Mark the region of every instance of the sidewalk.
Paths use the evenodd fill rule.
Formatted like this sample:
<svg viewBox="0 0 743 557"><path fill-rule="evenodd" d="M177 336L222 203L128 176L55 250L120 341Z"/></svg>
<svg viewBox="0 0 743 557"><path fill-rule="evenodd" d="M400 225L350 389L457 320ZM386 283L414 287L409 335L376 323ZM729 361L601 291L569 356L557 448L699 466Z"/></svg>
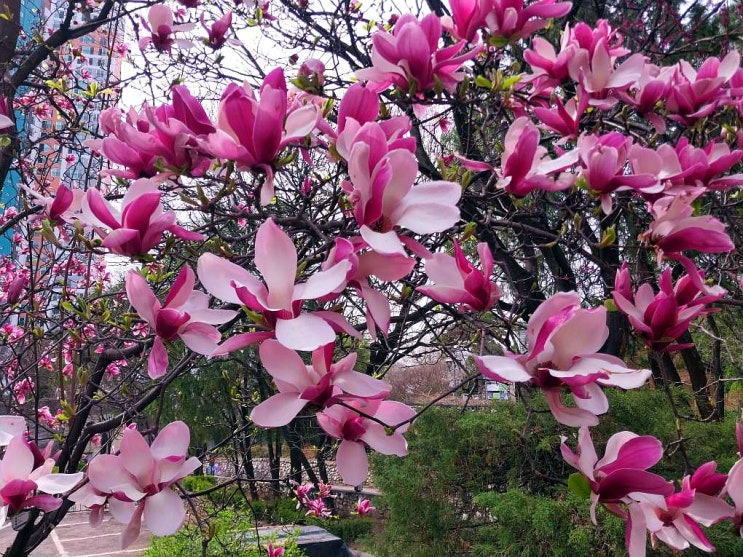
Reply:
<svg viewBox="0 0 743 557"><path fill-rule="evenodd" d="M119 535L123 526L111 519L110 515L106 514L102 524L96 528L89 527L88 519L89 513L85 511L69 513L64 520L52 533L33 553L33 557L141 557L149 545L151 535L145 528L135 543L125 550L120 549L120 540ZM0 531L0 554L7 548L15 537L15 532L8 526Z"/></svg>

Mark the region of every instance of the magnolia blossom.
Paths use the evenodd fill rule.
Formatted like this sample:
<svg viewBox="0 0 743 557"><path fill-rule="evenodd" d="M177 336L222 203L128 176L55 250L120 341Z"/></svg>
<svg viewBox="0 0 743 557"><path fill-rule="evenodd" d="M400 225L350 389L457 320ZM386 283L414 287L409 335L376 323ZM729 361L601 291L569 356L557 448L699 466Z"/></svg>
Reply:
<svg viewBox="0 0 743 557"><path fill-rule="evenodd" d="M351 265L346 277L348 287L353 288L366 304L365 313L367 329L373 340L377 340L377 328L386 336L389 329L391 318L391 309L389 301L385 295L370 285L369 278L374 276L383 281L393 281L398 280L409 274L415 265L415 260L407 255L398 253L384 254L368 249L368 244L359 237L349 240L342 238L335 238L335 245L330 251L326 260L320 267L325 270L346 259ZM321 299L325 301L331 301L341 294L346 285Z"/></svg>
<svg viewBox="0 0 743 557"><path fill-rule="evenodd" d="M103 239L102 245L114 253L127 256L143 256L161 241L164 232L168 231L180 239L188 241L201 241L205 236L187 230L176 223L176 214L172 211L164 211L160 200L162 196L155 183L147 179L141 179L132 183L127 190L121 202L121 212L114 208L97 189L89 189L83 203L82 220L92 225Z"/></svg>
<svg viewBox="0 0 743 557"><path fill-rule="evenodd" d="M474 267L466 258L457 240L454 240L454 257L441 253L435 254L425 260L425 270L428 276L436 284L432 286L417 287L417 290L433 299L442 303L452 303L459 304L460 309L472 311L484 311L496 304L501 294L500 290L496 284L490 280L493 270L494 261L490 249L486 243L478 243L477 248L483 267L482 272Z"/></svg>
<svg viewBox="0 0 743 557"><path fill-rule="evenodd" d="M614 67L615 60L605 39L601 39L595 46L592 53L585 49L579 49L568 64L569 73L571 78L582 86L585 91L591 94L594 99L600 99L607 90L627 89L641 77L645 61L644 55L638 54L632 55L617 67ZM603 102L599 100L592 100L591 104L604 108L609 108L617 101L612 98Z"/></svg>
<svg viewBox="0 0 743 557"><path fill-rule="evenodd" d="M241 87L233 82L225 89L220 102L216 131L200 142L203 149L214 157L235 161L239 168L263 171L266 177L261 189L260 200L262 205L267 205L274 196L272 164L284 147L297 143L314 130L319 116L318 107L312 104L290 110L287 98L287 88L283 70L279 67L266 76L260 89L260 100L256 99L254 92L247 84Z"/></svg>
<svg viewBox="0 0 743 557"><path fill-rule="evenodd" d="M669 90L669 94L665 100L666 107L671 114L669 118L691 126L695 121L709 115L723 102L727 100L723 87L733 77L740 67L741 60L739 52L733 49L723 60L713 57L707 58L697 71L685 60L680 61L673 83Z"/></svg>
<svg viewBox="0 0 743 557"><path fill-rule="evenodd" d="M372 506L370 501L367 499L360 498L357 503L355 512L359 515L362 516L368 515L372 513L376 510L376 507Z"/></svg>
<svg viewBox="0 0 743 557"><path fill-rule="evenodd" d="M599 20L593 27L581 22L572 27L566 25L561 37L559 54L548 41L540 37L535 37L532 41L532 48L524 51L524 59L532 67L533 75L525 77L527 81L533 82L536 92L549 92L568 79L582 83L587 72L590 80L593 76L593 69L599 72L591 86L604 82L612 73L613 65L619 57L626 55L630 52L621 46L623 38L604 20ZM589 92L594 104L610 106L611 102L597 103L596 97L604 94L600 91L595 91L590 85L583 88L582 96ZM630 67L624 68L634 73L638 69L637 58ZM621 73L609 79L614 83L621 81L623 77Z"/></svg>
<svg viewBox="0 0 743 557"><path fill-rule="evenodd" d="M358 337L358 335L341 314L330 311L302 312L303 300L314 300L335 291L344 284L351 264L347 261L342 261L325 270L314 273L305 283L295 284L297 269L297 251L291 239L269 218L259 227L255 239L255 252L254 263L264 280L265 284L242 267L212 254L204 254L199 258L197 271L200 281L211 294L226 302L244 305L263 316L263 323L258 323L273 331L278 341L288 348L295 350L313 350L334 341L336 328ZM264 338L248 333L228 340L214 355L220 355L246 346Z"/></svg>
<svg viewBox="0 0 743 557"><path fill-rule="evenodd" d="M419 21L416 17L410 14L405 14L398 19L392 33L378 32L372 36L373 45L371 55L372 67L356 71L357 78L375 83L375 89L382 90L391 84L412 94L420 94L442 88L452 94L465 75L459 70L463 64L477 55L479 50L475 49L463 55L457 56L466 45L467 41L460 41L452 45L439 49L438 45L441 38L442 28L440 18L434 14L428 14Z"/></svg>
<svg viewBox="0 0 743 557"><path fill-rule="evenodd" d="M580 123L580 119L588 107L588 95L581 94L578 99L572 98L563 104L559 97L555 99L555 106L547 108L537 106L533 108L534 116L541 122L541 126L550 130L554 131L562 137L556 144L561 144L570 139L577 137L579 133Z"/></svg>
<svg viewBox="0 0 743 557"><path fill-rule="evenodd" d="M334 405L317 414L318 423L328 435L341 440L336 457L337 468L344 482L350 485L362 485L368 476L368 463L365 446L367 445L376 451L388 455L406 456L407 452L407 443L403 435L407 430L410 421L415 415L415 410L401 403L376 399L350 401L349 406ZM389 435L382 424L389 426L402 425ZM379 420L378 422L359 414L355 410Z"/></svg>
<svg viewBox="0 0 743 557"><path fill-rule="evenodd" d="M714 548L699 525L709 526L734 516L735 510L718 496L726 480L725 474L715 474L716 463L710 462L701 467L691 476L683 478L680 491L663 497L654 496L648 497L641 493L629 494L636 502L628 505L628 550L630 557L640 557L645 555L646 531L650 532L652 544L654 548L658 539L675 550L685 550L692 545L706 552L714 552Z"/></svg>
<svg viewBox="0 0 743 557"><path fill-rule="evenodd" d="M578 150L573 150L553 160L548 156L546 148L539 145L540 139L539 129L526 117L521 117L513 122L506 134L504 142L504 151L501 158L501 177L497 184L514 196L524 196L535 190L557 191L568 188L574 183L574 176L566 173L555 178L548 176L566 169L578 161Z"/></svg>
<svg viewBox="0 0 743 557"><path fill-rule="evenodd" d="M9 113L7 103L5 97L0 100L0 131L4 130L15 125L14 121L8 116Z"/></svg>
<svg viewBox="0 0 743 557"><path fill-rule="evenodd" d="M383 254L406 254L394 227L406 228L421 235L443 231L452 226L459 218L459 210L456 205L461 195L461 185L452 182L438 181L414 185L418 170L416 158L407 148L398 148L394 143L390 143L381 125L369 122L357 130L348 152L344 148L341 153L348 162L350 182L344 182L343 187L353 205L354 216L361 227L361 237L374 250Z"/></svg>
<svg viewBox="0 0 743 557"><path fill-rule="evenodd" d="M76 218L81 209L85 192L76 188L70 189L64 184L60 184L53 198L46 198L30 188L24 186L23 189L43 207L44 216L49 219L52 223L71 222Z"/></svg>
<svg viewBox="0 0 743 557"><path fill-rule="evenodd" d="M706 287L703 292L698 288L699 282L703 284L704 272L693 269L697 275L697 280L686 274L673 284L670 268L665 269L660 278L660 292L654 293L650 283L643 283L634 295L632 291L628 267L625 263L617 273L615 284L621 285L612 292L613 301L620 311L628 316L630 323L652 349L662 351L680 350L689 346L674 343L688 328L690 323L699 316L712 312L706 306L723 297L727 291L719 287Z"/></svg>
<svg viewBox="0 0 743 557"><path fill-rule="evenodd" d="M456 37L472 42L478 30L486 27L491 35L508 39L515 39L529 36L548 25L548 19L565 16L569 11L572 3L553 0L537 0L524 7L524 0L449 0L452 16L443 18L441 23Z"/></svg>
<svg viewBox="0 0 743 557"><path fill-rule="evenodd" d="M565 461L580 472L588 482L591 490L591 520L596 523L595 509L598 503L606 504L611 511L621 515L616 504L631 502L627 497L636 492L665 496L673 493L673 485L660 476L646 471L654 465L663 457L663 447L659 440L651 436L640 436L628 431L619 432L611 436L607 443L604 458L598 459L589 428L584 426L579 429L578 438L578 453L574 453L566 444L567 437L561 437L561 452Z"/></svg>
<svg viewBox="0 0 743 557"><path fill-rule="evenodd" d="M200 177L208 168L212 160L198 149L197 140L216 131L200 102L194 98L184 85L172 86L172 104L163 104L155 109L145 104L139 112L131 108L122 122L123 113L117 108L110 108L101 112L100 129L107 135L102 139L86 140L85 145L102 153L110 160L125 168L106 170L101 173L126 178L155 177L161 179L184 173Z"/></svg>
<svg viewBox="0 0 743 557"><path fill-rule="evenodd" d="M279 427L287 424L308 404L324 407L344 398L383 398L390 394L391 386L384 382L353 370L357 355L352 353L335 363L332 363L334 344L319 348L312 353L312 365L306 365L297 353L286 348L274 340L267 340L260 345L259 352L261 362L266 370L273 378L279 392L257 406L251 413L250 417L258 425L264 427Z"/></svg>
<svg viewBox="0 0 743 557"><path fill-rule="evenodd" d="M655 175L650 173L626 175L624 171L632 144L632 139L617 132L611 132L599 137L593 135L581 136L578 140L578 148L582 170L581 175L589 188L600 195L602 209L606 215L612 212L612 205L611 192L630 189L647 193L658 193L664 190L664 186L658 182Z"/></svg>
<svg viewBox="0 0 743 557"><path fill-rule="evenodd" d="M13 438L24 435L27 429L25 420L22 416L8 415L0 415L0 447L7 446Z"/></svg>
<svg viewBox="0 0 743 557"><path fill-rule="evenodd" d="M0 525L4 524L8 516L14 515L26 508L36 507L47 513L62 506L62 499L52 496L70 491L83 477L82 472L71 474L53 473L56 461L51 456L52 444L48 445L44 452L39 451L35 444L27 442L21 434L12 438L6 447L0 466Z"/></svg>
<svg viewBox="0 0 743 557"><path fill-rule="evenodd" d="M318 123L318 128L335 143L336 151L339 156L348 161L357 135L364 125L374 121L381 129L386 137L389 149L406 149L411 152L415 152L416 146L415 138L406 135L410 130L412 125L410 119L404 115L395 116L378 122L380 103L378 93L360 83L355 83L344 94L338 109L335 128L322 118Z"/></svg>
<svg viewBox="0 0 743 557"><path fill-rule="evenodd" d="M734 511L733 522L734 526L738 531L741 537L743 537L743 458L740 458L733 466L728 474L725 486L725 490L727 494L733 502L734 506Z"/></svg>
<svg viewBox="0 0 743 557"><path fill-rule="evenodd" d="M130 302L140 315L150 326L156 335L148 360L148 375L154 379L160 377L167 371L168 357L164 343L180 338L194 352L209 356L216 348L222 334L213 326L225 323L237 315L237 311L208 309L209 298L206 294L194 290L195 276L189 265L184 265L163 304L157 299L140 273L132 270L126 276L126 291Z"/></svg>
<svg viewBox="0 0 743 557"><path fill-rule="evenodd" d="M174 534L182 525L186 516L183 502L171 486L193 472L202 463L195 457L187 457L191 433L184 422L176 421L163 428L150 446L142 435L132 426L125 428L120 445L120 451L118 455L100 454L89 463L88 475L91 486L100 493L108 495L109 509L114 519L126 525L121 537L122 550L134 542L139 535L142 523L156 535L162 536Z"/></svg>
<svg viewBox="0 0 743 557"><path fill-rule="evenodd" d="M511 39L526 37L547 26L549 19L562 17L570 11L572 4L568 2L559 2L555 0L538 0L531 2L528 6L524 6L524 0L479 0L489 8L485 16L488 31L491 35Z"/></svg>
<svg viewBox="0 0 743 557"><path fill-rule="evenodd" d="M193 24L183 24L175 25L171 8L164 4L156 4L149 9L146 22L143 18L142 23L147 30L151 32L151 36L141 38L139 42L139 46L143 51L150 43L160 52L166 52L170 53L173 46L177 45L183 48L188 48L193 45L190 41L182 39L176 39L173 35L177 32L187 31L193 28Z"/></svg>
<svg viewBox="0 0 743 557"><path fill-rule="evenodd" d="M609 332L606 323L606 309L602 307L586 310L580 308L580 296L575 292L556 294L540 305L530 319L527 328L528 353L522 355L510 354L506 356L474 356L478 370L487 378L502 382L529 382L543 390L552 413L558 422L571 426L598 425L597 415L605 413L608 409L608 401L600 386L612 386L626 389L641 387L650 376L650 370L631 370L620 359L609 355L597 353L608 337ZM563 404L562 395L564 388L568 388L577 407L567 407Z"/></svg>
<svg viewBox="0 0 743 557"><path fill-rule="evenodd" d="M705 253L716 253L732 251L735 247L725 230L725 225L713 216L693 216L694 212L692 204L703 192L703 190L696 191L662 198L652 204L651 210L654 220L647 231L640 235L640 240L645 241L655 246L659 251L659 255L667 255L685 263L678 255L682 251L693 250ZM691 277L695 279L696 272L690 270L686 264Z"/></svg>
<svg viewBox="0 0 743 557"><path fill-rule="evenodd" d="M213 49L220 49L227 41L226 35L230 28L232 21L232 12L227 12L223 17L216 20L209 26L207 26L204 19L205 15L203 12L201 16L201 21L202 27L208 31L208 37L204 42Z"/></svg>

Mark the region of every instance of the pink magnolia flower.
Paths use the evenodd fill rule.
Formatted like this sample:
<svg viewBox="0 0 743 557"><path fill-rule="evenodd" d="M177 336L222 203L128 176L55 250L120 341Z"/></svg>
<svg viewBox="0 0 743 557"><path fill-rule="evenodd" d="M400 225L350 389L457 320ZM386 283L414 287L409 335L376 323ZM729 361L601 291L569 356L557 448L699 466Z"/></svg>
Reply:
<svg viewBox="0 0 743 557"><path fill-rule="evenodd" d="M307 500L305 504L307 509L306 516L313 516L316 518L329 518L333 515L331 509L327 507L323 499L317 498L319 499Z"/></svg>
<svg viewBox="0 0 743 557"><path fill-rule="evenodd" d="M267 545L267 557L283 557L285 550L283 547L275 546L270 542Z"/></svg>
<svg viewBox="0 0 743 557"><path fill-rule="evenodd" d="M611 132L602 136L584 135L578 139L578 149L582 168L581 175L589 188L600 195L602 209L606 215L612 212L612 199L609 193L629 189L653 194L663 191L664 186L658 182L655 175L649 173L625 175L625 169L632 144L632 138L617 132Z"/></svg>
<svg viewBox="0 0 743 557"><path fill-rule="evenodd" d="M162 536L174 534L182 525L186 515L183 503L178 494L171 486L193 472L201 464L197 458L187 456L191 433L185 423L177 421L164 427L150 445L136 429L130 426L124 429L119 455L100 454L91 461L88 468L88 477L93 488L109 496L109 509L114 519L126 525L121 537L121 548L126 548L139 537L142 521L155 535Z"/></svg>
<svg viewBox="0 0 743 557"><path fill-rule="evenodd" d="M160 52L166 52L170 53L173 46L177 45L183 48L189 48L193 44L189 41L175 38L173 33L189 30L193 28L193 24L185 24L175 25L171 8L163 4L156 4L151 7L148 12L147 21L142 20L143 27L147 30L151 32L151 36L141 38L139 42L139 46L143 51L150 43Z"/></svg>
<svg viewBox="0 0 743 557"><path fill-rule="evenodd" d="M357 355L352 353L335 363L332 363L334 344L319 348L312 353L312 365L306 365L297 353L283 346L275 340L267 340L260 345L259 352L261 362L266 370L273 378L279 392L255 407L249 416L258 425L264 427L278 427L288 424L308 403L322 408L339 400L351 398L383 398L390 394L391 386L384 382L353 370Z"/></svg>
<svg viewBox="0 0 743 557"><path fill-rule="evenodd" d="M262 313L264 322L259 324L273 331L277 340L286 347L295 350L313 350L334 341L336 328L358 337L342 315L331 311L302 312L303 300L315 300L335 291L344 284L351 264L347 261L341 261L328 269L314 273L305 283L295 284L297 269L297 251L291 239L269 218L259 228L256 235L254 263L264 280L265 284L242 267L212 254L204 254L199 258L197 271L200 281L211 294L226 302L244 305L254 311ZM214 355L220 355L266 338L265 332L263 337L255 337L256 333L249 333L228 339Z"/></svg>
<svg viewBox="0 0 743 557"><path fill-rule="evenodd" d="M615 514L622 514L617 504L631 502L627 497L636 492L664 496L672 494L674 490L672 483L657 475L646 471L659 461L663 455L663 447L659 440L651 436L640 436L628 431L619 432L611 436L607 443L604 457L599 460L588 427L583 426L578 431L578 453L574 453L566 444L567 437L561 437L561 453L566 462L581 473L588 482L591 490L591 519L595 525L596 521L595 509L598 503L604 504Z"/></svg>
<svg viewBox="0 0 743 557"><path fill-rule="evenodd" d="M89 524L94 527L99 526L103 521L106 505L109 499L109 494L96 489L90 481L71 494L68 498L75 503L85 506L89 511Z"/></svg>
<svg viewBox="0 0 743 557"><path fill-rule="evenodd" d="M509 193L516 196L524 196L535 190L556 191L569 188L574 183L574 176L566 173L555 178L548 175L563 171L578 161L578 150L573 150L553 160L548 155L546 148L539 145L540 139L540 133L537 127L526 117L520 117L513 122L506 134L504 142L504 151L501 158L501 170L498 185L503 188Z"/></svg>
<svg viewBox="0 0 743 557"><path fill-rule="evenodd" d="M569 139L577 138L580 130L580 119L588 107L588 96L582 93L577 101L573 98L569 99L564 105L559 98L555 98L555 107L533 107L534 116L540 121L542 126L557 133L562 137L557 143L563 143Z"/></svg>
<svg viewBox="0 0 743 557"><path fill-rule="evenodd" d="M22 188L44 208L43 214L54 224L64 222L70 223L74 220L81 209L85 192L79 189L70 189L65 184L60 184L55 194L54 198L47 198L40 195L30 188L24 187Z"/></svg>
<svg viewBox="0 0 743 557"><path fill-rule="evenodd" d="M556 86L570 78L569 69L569 63L575 55L580 47L572 38L569 26L567 26L561 37L561 51L557 53L553 45L544 38L536 37L532 39L532 48L524 51L524 59L532 68L531 80L535 80L545 86Z"/></svg>
<svg viewBox="0 0 743 557"><path fill-rule="evenodd" d="M107 136L103 139L86 141L86 145L100 152L111 161L126 168L106 170L105 174L127 178L154 177L166 178L170 176L187 173L193 176L202 176L211 163L211 159L200 152L197 141L212 133L215 129L198 100L193 97L185 86L179 85L171 88L173 99L172 104L161 105L154 110L146 104L139 113L132 108L126 115L126 120L122 121L122 112L115 107L101 112L101 129Z"/></svg>
<svg viewBox="0 0 743 557"><path fill-rule="evenodd" d="M52 444L42 453L34 444L27 442L21 434L13 438L8 444L0 464L0 499L2 503L0 507L0 525L5 523L6 518L16 514L25 508L36 507L47 513L62 506L62 499L52 496L70 491L84 477L81 472L73 474L52 473L56 462L51 456Z"/></svg>
<svg viewBox="0 0 743 557"><path fill-rule="evenodd" d="M743 182L743 174L736 174L720 177L720 175L737 165L743 158L743 150L738 149L731 152L729 146L724 142L718 142L712 141L702 148L697 148L690 144L688 138L684 137L679 140L674 150L677 154L680 167L684 170L682 175L684 183L693 186L716 190L720 190L740 186Z"/></svg>
<svg viewBox="0 0 743 557"><path fill-rule="evenodd" d="M147 179L140 179L130 185L122 200L122 208L120 212L104 199L98 189L89 189L83 202L82 219L95 227L99 235L103 237L102 245L114 253L127 256L143 256L161 241L163 232L168 231L180 239L188 241L198 241L204 239L203 235L189 231L176 224L176 214L172 211L164 211L160 201L161 195L155 183Z"/></svg>
<svg viewBox="0 0 743 557"><path fill-rule="evenodd" d="M516 39L529 36L548 25L549 19L562 17L570 11L572 2L559 2L555 0L537 0L524 7L524 0L486 0L482 2L488 7L485 17L488 31L491 35L508 39Z"/></svg>
<svg viewBox="0 0 743 557"><path fill-rule="evenodd" d="M140 316L150 325L156 336L148 360L148 375L155 380L165 374L168 364L168 354L164 343L180 338L188 348L199 354L210 355L216 348L222 334L213 326L225 323L237 315L237 311L208 309L209 298L206 294L194 290L195 276L189 265L184 265L163 304L155 297L140 273L133 270L128 273L125 280L127 297Z"/></svg>
<svg viewBox="0 0 743 557"><path fill-rule="evenodd" d="M666 129L665 119L655 113L656 105L668 95L674 76L675 70L669 67L661 68L650 63L646 63L638 80L630 89L623 89L615 93L624 101L633 106L638 113L648 119L659 133L664 133Z"/></svg>
<svg viewBox="0 0 743 557"><path fill-rule="evenodd" d="M725 486L725 490L727 494L733 502L734 506L734 511L733 522L734 526L743 538L743 457L733 465L728 474ZM740 451L743 452L743 446Z"/></svg>
<svg viewBox="0 0 743 557"><path fill-rule="evenodd" d="M409 423L403 424L390 435L385 431L385 427L378 422L360 415L354 409L376 419L388 426L394 426L412 419L415 415L415 410L401 403L376 399L350 401L349 406L333 405L316 415L319 424L328 435L341 440L336 457L337 468L344 482L350 485L362 485L368 476L368 463L365 446L367 445L381 454L403 456L407 455L407 443L403 435L407 430Z"/></svg>
<svg viewBox="0 0 743 557"><path fill-rule="evenodd" d="M32 379L27 377L19 381L15 382L13 386L13 392L18 404L25 404L28 396L33 394L34 392L35 385Z"/></svg>
<svg viewBox="0 0 743 557"><path fill-rule="evenodd" d="M709 115L723 102L727 100L724 85L733 77L740 67L740 54L734 49L722 60L713 57L709 58L696 70L685 60L679 62L678 70L665 102L666 107L671 114L669 118L691 126L698 119Z"/></svg>
<svg viewBox="0 0 743 557"><path fill-rule="evenodd" d="M569 79L578 80L582 71L590 70L590 62L596 54L597 48L602 50L596 59L597 63L608 54L609 60L605 63L612 67L617 58L625 55L630 52L621 46L623 38L604 20L599 20L593 27L581 22L572 28L567 24L562 34L559 54L549 42L542 38L537 37L532 40L532 48L525 51L524 58L532 68L533 73L525 79L534 83L535 93L544 92L549 93L557 86ZM597 96L596 92L592 92L593 97ZM587 96L583 91L580 96Z"/></svg>
<svg viewBox="0 0 743 557"><path fill-rule="evenodd" d="M434 14L428 14L421 20L410 14L405 14L396 21L392 34L378 31L372 38L371 67L356 71L357 78L371 82L376 90L382 90L393 85L413 95L419 95L427 92L443 90L453 93L458 83L464 78L464 74L460 69L465 62L473 58L479 53L479 49L474 49L467 53L458 56L468 41L460 41L452 45L439 49L438 45L442 34L442 25L439 17Z"/></svg>
<svg viewBox="0 0 743 557"><path fill-rule="evenodd" d="M421 234L440 232L452 226L459 218L459 210L456 205L461 195L461 185L452 182L438 181L414 185L418 170L417 162L414 154L406 148L396 146L394 141L390 144L382 126L376 123L366 123L355 134L348 150L339 142L337 146L340 153L348 162L349 182L344 182L343 187L353 205L354 216L361 228L361 236L372 249L383 254L406 254L394 229L399 226Z"/></svg>
<svg viewBox="0 0 743 557"><path fill-rule="evenodd" d="M318 122L318 128L336 143L336 150L341 157L348 160L356 135L364 124L377 121L379 116L380 104L378 93L360 83L355 83L344 94L339 106L336 119L336 129L322 118ZM386 136L390 149L401 148L414 152L416 148L415 137L404 137L411 129L410 119L404 115L399 115L377 122Z"/></svg>
<svg viewBox="0 0 743 557"><path fill-rule="evenodd" d="M216 50L221 48L227 41L226 35L230 28L232 20L232 12L227 12L223 17L215 21L208 27L204 21L205 14L202 12L201 19L201 24L208 33L208 37L204 42L211 48Z"/></svg>
<svg viewBox="0 0 743 557"><path fill-rule="evenodd" d="M9 112L6 99L2 98L0 101L0 131L4 130L15 125L14 121L8 116Z"/></svg>
<svg viewBox="0 0 743 557"><path fill-rule="evenodd" d="M662 274L659 281L660 291L655 294L651 285L644 282L633 296L628 268L625 263L617 273L616 283L623 285L622 289L615 289L612 296L617 308L628 317L631 324L651 349L662 351L680 350L689 346L676 344L673 342L688 329L690 323L696 318L712 311L707 306L724 296L726 291L719 287L706 287L702 292L698 285L704 283L704 272L695 270L697 280L688 275L681 276L674 286L670 268L666 268Z"/></svg>
<svg viewBox="0 0 743 557"><path fill-rule="evenodd" d="M431 298L442 303L450 303L459 304L460 311L486 311L495 305L499 299L501 294L500 290L496 284L490 280L493 270L493 258L490 249L486 243L478 243L477 249L483 267L482 272L474 267L466 258L456 238L454 244L454 257L444 253L438 253L425 260L425 272L435 285L431 286L417 287L418 291Z"/></svg>
<svg viewBox="0 0 743 557"><path fill-rule="evenodd" d="M606 322L606 309L602 307L586 310L580 308L580 296L575 292L556 294L541 304L530 318L527 328L528 353L520 355L510 354L506 356L474 356L478 370L487 378L502 382L529 382L542 389L555 419L560 423L571 426L591 426L599 424L597 416L608 411L608 401L600 386L612 386L626 389L641 387L650 376L650 370L634 370L627 368L619 358L597 352L603 345L609 334ZM568 388L572 394L576 407L567 407L563 404L562 395L564 388Z"/></svg>
<svg viewBox="0 0 743 557"><path fill-rule="evenodd" d="M13 438L24 435L27 429L25 420L22 416L8 415L0 415L0 447L7 446Z"/></svg>
<svg viewBox="0 0 743 557"><path fill-rule="evenodd" d="M310 483L300 484L290 479L289 483L293 486L293 490L297 499L297 504L296 509L299 509L309 501L309 493L313 488L313 484Z"/></svg>
<svg viewBox="0 0 743 557"><path fill-rule="evenodd" d="M322 481L320 481L317 486L318 490L318 496L321 498L335 498L336 496L332 494L333 485L327 484Z"/></svg>
<svg viewBox="0 0 743 557"><path fill-rule="evenodd" d="M651 209L654 220L647 231L640 235L640 239L655 246L661 254L681 260L677 257L682 251L693 250L705 253L716 253L732 251L735 246L725 231L725 225L713 216L693 216L694 212L692 202L705 192L701 189L693 192L684 193L674 196L666 196L653 203ZM695 273L690 271L690 275L694 278Z"/></svg>
<svg viewBox="0 0 743 557"><path fill-rule="evenodd" d="M26 289L29 284L29 277L24 273L22 273L2 284L2 289L5 290L5 301L9 304L14 304L18 303L26 292Z"/></svg>
<svg viewBox="0 0 743 557"><path fill-rule="evenodd" d="M659 540L675 550L684 550L692 545L706 552L714 552L714 548L699 525L708 526L735 516L734 508L708 490L721 488L723 481L716 477L710 482L709 470L700 469L692 477L686 476L682 481L681 491L663 497L646 497L641 494L629 495L637 499L636 503L628 505L628 532L626 536L630 557L645 555L646 531L650 532L652 547ZM706 466L716 464L708 462Z"/></svg>
<svg viewBox="0 0 743 557"><path fill-rule="evenodd" d="M346 286L355 290L365 303L365 313L367 329L373 340L377 339L376 331L377 327L386 336L390 327L391 311L389 300L377 289L370 286L369 277L374 276L380 280L389 282L399 280L410 273L415 265L415 259L399 253L384 254L368 249L368 245L360 236L350 240L336 237L334 246L321 266L325 270L346 259L351 265L346 277L347 283L323 298L323 301L332 301L343 292Z"/></svg>
<svg viewBox="0 0 743 557"><path fill-rule="evenodd" d="M356 506L356 513L361 516L369 515L375 511L377 507L373 507L368 499L359 499Z"/></svg>
<svg viewBox="0 0 743 557"><path fill-rule="evenodd" d="M312 104L289 110L286 83L282 68L277 68L267 75L260 89L260 100L256 100L254 92L247 84L241 87L233 83L229 85L223 93L219 109L217 130L201 142L202 148L215 157L235 161L239 168L264 171L266 179L261 189L261 205L267 205L274 196L273 181L273 163L282 149L288 145L297 143L314 130L319 117L319 108Z"/></svg>
<svg viewBox="0 0 743 557"><path fill-rule="evenodd" d="M596 45L592 53L585 49L579 49L568 65L570 77L592 96L590 104L603 108L610 108L617 100L612 96L605 100L607 91L627 89L638 81L642 74L645 63L645 57L641 54L635 54L631 56L615 68L615 60L605 39L601 39Z"/></svg>

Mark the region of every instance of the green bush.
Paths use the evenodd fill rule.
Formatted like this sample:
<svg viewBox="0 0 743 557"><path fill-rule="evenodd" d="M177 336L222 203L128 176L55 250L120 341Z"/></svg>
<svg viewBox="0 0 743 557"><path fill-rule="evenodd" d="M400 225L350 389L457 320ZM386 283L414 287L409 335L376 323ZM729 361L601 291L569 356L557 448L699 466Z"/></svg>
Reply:
<svg viewBox="0 0 743 557"><path fill-rule="evenodd" d="M356 516L354 517L342 518L337 520L331 519L322 520L314 518L308 518L307 523L316 525L325 529L332 534L345 541L351 543L363 537L368 536L372 532L374 525L374 520L368 517Z"/></svg>
<svg viewBox="0 0 743 557"><path fill-rule="evenodd" d="M249 517L243 512L237 513L231 510L226 510L219 513L217 517L211 520L207 532L203 532L193 525L186 526L173 536L153 537L151 545L144 553L144 557L196 557L202 555L202 546L206 543L206 556L211 557L266 557L265 544L272 539L261 540L262 548L257 547L245 534L251 531L254 527ZM283 545L285 549L284 557L303 557L304 553L296 546L296 540L290 537Z"/></svg>
<svg viewBox="0 0 743 557"><path fill-rule="evenodd" d="M587 502L575 500L572 496L564 498L551 498L530 495L514 490L509 490L504 493L483 493L475 499L487 511L490 524L479 531L478 539L472 549L472 555L479 557L535 557L545 555L557 557L571 557L585 555L600 555L608 557L618 557L626 555L623 536L624 526L621 520L607 513L601 513L601 527L596 527L590 522Z"/></svg>
<svg viewBox="0 0 743 557"><path fill-rule="evenodd" d="M203 491L215 486L217 482L215 476L203 475L195 475L186 477L182 481L182 485L188 492L195 493Z"/></svg>
<svg viewBox="0 0 743 557"><path fill-rule="evenodd" d="M580 501L566 492L565 481L574 470L563 461L559 449L561 435L567 436L573 449L577 442L577 429L559 426L550 415L543 400L536 394L530 402L534 411L528 417L522 404L498 403L489 408L465 412L434 408L422 415L408 434L410 456L405 458L372 456L373 477L385 496L378 502L388 519L383 533L373 538L373 552L379 557L423 557L453 555L485 557L506 556L527 557L543 555L625 555L623 521L603 511L597 527L589 522L588 501ZM657 436L670 451L652 471L678 481L686 472L684 454L672 443L677 440L676 425L665 392L646 389L625 392L606 389L611 409L591 432L600 456L608 436L623 430ZM686 455L692 470L710 460L716 460L725 473L737 458L733 415L721 423L680 421ZM719 556L741 555L741 542L728 523L706 530ZM684 391L672 392L680 413L690 414L691 399ZM652 555L672 555L662 547ZM683 555L702 555L693 549Z"/></svg>

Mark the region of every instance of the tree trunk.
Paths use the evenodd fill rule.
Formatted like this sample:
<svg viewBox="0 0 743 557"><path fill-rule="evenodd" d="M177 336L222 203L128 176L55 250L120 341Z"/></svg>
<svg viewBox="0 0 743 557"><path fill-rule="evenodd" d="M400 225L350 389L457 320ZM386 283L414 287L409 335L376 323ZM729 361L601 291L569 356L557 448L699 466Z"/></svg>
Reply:
<svg viewBox="0 0 743 557"><path fill-rule="evenodd" d="M713 314L707 315L707 321L714 336L712 344L712 359L710 367L710 372L715 382L714 417L716 421L723 421L725 412L725 385L723 379L723 375L721 359L721 349L722 343L719 329L714 318Z"/></svg>
<svg viewBox="0 0 743 557"><path fill-rule="evenodd" d="M714 409L710 401L710 397L706 367L696 347L696 346L681 350L681 356L689 374L695 400L699 414L702 419L706 419L712 417L714 413ZM690 333L687 331L677 339L680 344L693 343L693 339Z"/></svg>

